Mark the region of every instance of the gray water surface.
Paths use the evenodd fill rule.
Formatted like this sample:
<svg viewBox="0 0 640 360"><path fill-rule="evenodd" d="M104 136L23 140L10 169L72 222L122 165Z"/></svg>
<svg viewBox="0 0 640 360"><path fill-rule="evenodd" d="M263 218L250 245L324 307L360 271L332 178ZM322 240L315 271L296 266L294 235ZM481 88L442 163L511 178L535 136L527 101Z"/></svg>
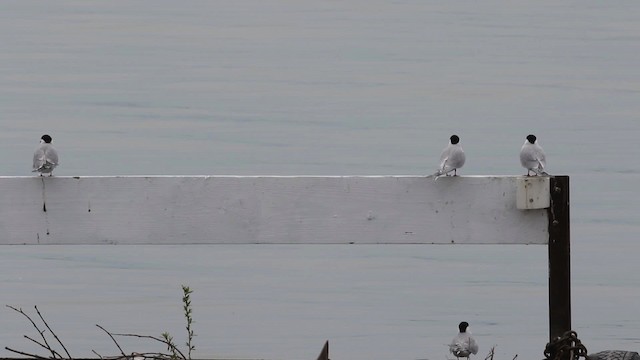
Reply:
<svg viewBox="0 0 640 360"><path fill-rule="evenodd" d="M0 161L3 176L29 175L32 154L42 133L51 133L62 160L56 175L411 175L432 173L450 134L459 134L467 154L466 175L523 175L517 155L526 135L534 132L547 152L549 173L571 175L573 327L591 352L609 349L640 350L640 278L637 262L639 224L637 186L640 181L640 100L640 35L640 4L634 1L448 2L416 1L165 1L105 2L21 0L0 2ZM79 246L31 247L9 246L0 248L0 303L31 309L36 304L76 357L118 353L97 323L112 331L157 335L167 330L184 343L180 284L193 287L196 357L314 359L328 338L333 359L443 359L460 320L469 321L481 347L479 358L496 344L496 358L540 359L548 338L547 261L545 246ZM24 349L33 347L21 335L35 333L25 319L7 308L0 312L0 345ZM158 345L123 340L129 353Z"/></svg>

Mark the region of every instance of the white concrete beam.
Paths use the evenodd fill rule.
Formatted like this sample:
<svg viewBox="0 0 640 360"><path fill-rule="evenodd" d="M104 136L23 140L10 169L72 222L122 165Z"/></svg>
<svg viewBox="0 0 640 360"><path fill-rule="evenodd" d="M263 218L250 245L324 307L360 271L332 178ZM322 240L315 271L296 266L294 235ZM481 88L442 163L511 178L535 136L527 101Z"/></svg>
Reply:
<svg viewBox="0 0 640 360"><path fill-rule="evenodd" d="M0 244L246 244L250 243L337 244L407 243L444 244L547 244L549 235L547 209L517 210L517 176L477 176L443 177L438 180L415 176L118 176L107 177L0 177Z"/></svg>

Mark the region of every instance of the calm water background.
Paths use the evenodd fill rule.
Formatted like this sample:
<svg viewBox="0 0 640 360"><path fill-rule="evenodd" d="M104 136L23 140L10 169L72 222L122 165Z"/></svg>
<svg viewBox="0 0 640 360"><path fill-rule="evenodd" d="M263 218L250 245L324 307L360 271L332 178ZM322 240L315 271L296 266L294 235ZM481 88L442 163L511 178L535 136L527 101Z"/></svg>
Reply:
<svg viewBox="0 0 640 360"><path fill-rule="evenodd" d="M571 175L573 327L590 351L617 349L640 351L639 197L640 139L640 3L634 1L446 2L424 1L109 1L0 1L0 175L30 175L31 154L43 132L51 134L62 158L56 175L216 174L221 175L399 175L432 173L449 134L459 133L468 156L463 175L523 174L516 155L527 133L536 133L547 153L550 173ZM495 344L498 358L540 359L548 336L546 246L75 246L35 247L7 246L0 249L0 303L31 309L36 304L75 356L118 353L95 323L112 331L157 335L166 330L184 342L180 283L193 287L197 357L226 356L238 358L314 359L328 338L333 359L443 359L459 320L469 320L484 354ZM0 345L27 350L34 349L21 335L35 333L21 316L6 308L0 311ZM127 352L154 348L154 343L123 340Z"/></svg>

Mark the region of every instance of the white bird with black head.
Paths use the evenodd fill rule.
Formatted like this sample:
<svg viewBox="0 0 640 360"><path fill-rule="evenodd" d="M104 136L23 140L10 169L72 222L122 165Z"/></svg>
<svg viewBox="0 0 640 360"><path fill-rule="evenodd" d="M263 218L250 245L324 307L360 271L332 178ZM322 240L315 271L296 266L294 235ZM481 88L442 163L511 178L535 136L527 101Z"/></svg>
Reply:
<svg viewBox="0 0 640 360"><path fill-rule="evenodd" d="M451 353L458 358L464 358L469 359L470 355L474 355L478 353L479 348L476 341L472 335L470 330L469 325L465 320L458 325L459 333L453 339L449 346L450 353Z"/></svg>
<svg viewBox="0 0 640 360"><path fill-rule="evenodd" d="M442 152L440 158L440 165L437 172L431 176L436 176L436 179L441 176L448 176L453 171L453 176L457 176L457 169L461 168L464 164L466 159L464 151L461 145L459 136L455 135L455 134L450 137L449 143Z"/></svg>
<svg viewBox="0 0 640 360"><path fill-rule="evenodd" d="M51 177L54 169L59 163L57 150L51 145L52 140L51 136L46 134L42 136L40 141L41 145L35 150L33 158L33 168L32 172L39 172L41 177L44 173L48 173Z"/></svg>
<svg viewBox="0 0 640 360"><path fill-rule="evenodd" d="M531 176L531 171L536 175L549 175L544 170L546 166L546 157L542 147L538 143L535 135L530 134L526 138L520 152L520 160L521 164L527 171L527 176Z"/></svg>

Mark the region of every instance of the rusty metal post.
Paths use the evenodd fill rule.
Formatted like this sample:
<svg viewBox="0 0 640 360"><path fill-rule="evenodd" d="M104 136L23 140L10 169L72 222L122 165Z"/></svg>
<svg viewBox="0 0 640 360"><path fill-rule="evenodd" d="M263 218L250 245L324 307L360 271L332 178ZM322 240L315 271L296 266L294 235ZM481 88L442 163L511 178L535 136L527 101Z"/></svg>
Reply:
<svg viewBox="0 0 640 360"><path fill-rule="evenodd" d="M551 205L549 209L549 241L548 248L549 270L549 312L550 340L562 335L567 331L571 330L571 308L570 253L570 231L569 176L551 176L550 181Z"/></svg>

